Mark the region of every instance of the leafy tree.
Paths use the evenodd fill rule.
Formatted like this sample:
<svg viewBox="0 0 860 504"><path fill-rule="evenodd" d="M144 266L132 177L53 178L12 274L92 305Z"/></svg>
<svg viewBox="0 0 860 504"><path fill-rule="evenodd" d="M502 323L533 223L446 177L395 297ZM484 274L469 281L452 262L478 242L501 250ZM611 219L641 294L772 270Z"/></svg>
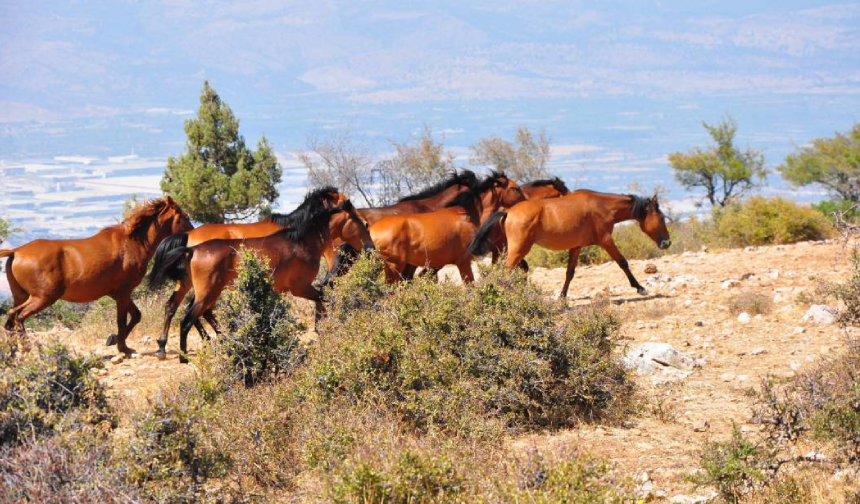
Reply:
<svg viewBox="0 0 860 504"><path fill-rule="evenodd" d="M419 136L415 136L409 141L400 143L392 142L395 149L393 163L397 170L402 176L402 184L405 192L412 193L434 184L447 177L451 171L456 170L453 153L444 149L444 137L438 141L433 137L432 130L425 126Z"/></svg>
<svg viewBox="0 0 860 504"><path fill-rule="evenodd" d="M813 140L811 146L803 147L787 157L784 164L778 167L784 178L798 186L818 184L837 194L841 199L853 202L860 202L860 123L856 123L848 134L836 133L833 138L821 138Z"/></svg>
<svg viewBox="0 0 860 504"><path fill-rule="evenodd" d="M669 162L675 172L675 179L687 189L701 188L705 189L705 197L712 206L723 207L752 189L766 177L767 171L764 165L764 157L760 152L749 147L742 151L735 145L734 140L737 129L737 122L729 116L715 125L703 124L715 143L704 150L697 147L685 153L677 152L669 155Z"/></svg>
<svg viewBox="0 0 860 504"><path fill-rule="evenodd" d="M222 101L217 92L204 82L197 117L185 122L187 152L177 158L171 157L160 185L165 194L172 196L193 219L202 222L221 222L244 219L268 210L278 196L277 184L281 182L282 170L270 145L264 135L258 142L257 149L253 152L246 147L244 138L239 134L239 122L228 105Z"/></svg>
<svg viewBox="0 0 860 504"><path fill-rule="evenodd" d="M488 165L505 172L511 178L520 184L534 179L545 178L550 176L546 166L551 156L549 139L543 129L536 136L528 127L522 126L517 129L515 136L516 145L495 136L482 139L472 146L473 154L469 161L476 165Z"/></svg>
<svg viewBox="0 0 860 504"><path fill-rule="evenodd" d="M14 230L11 226L8 220L3 219L5 218L0 217L0 243L6 240L12 234Z"/></svg>

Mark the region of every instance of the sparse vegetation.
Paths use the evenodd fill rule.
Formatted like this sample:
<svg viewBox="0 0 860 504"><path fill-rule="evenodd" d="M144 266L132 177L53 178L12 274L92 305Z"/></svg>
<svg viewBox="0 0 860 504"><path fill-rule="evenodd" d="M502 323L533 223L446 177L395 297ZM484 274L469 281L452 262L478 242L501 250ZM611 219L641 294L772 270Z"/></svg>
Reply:
<svg viewBox="0 0 860 504"><path fill-rule="evenodd" d="M698 484L715 486L725 501L736 503L755 489L764 486L768 478L768 471L774 459L774 454L769 447L755 442L743 435L739 428L735 425L730 439L726 441L708 441L701 451L701 463L702 471L692 476L691 480Z"/></svg>
<svg viewBox="0 0 860 504"><path fill-rule="evenodd" d="M734 295L729 299L728 308L733 315L737 315L741 313L747 313L751 315L765 315L771 312L773 308L773 300L769 295L761 291L748 289Z"/></svg>

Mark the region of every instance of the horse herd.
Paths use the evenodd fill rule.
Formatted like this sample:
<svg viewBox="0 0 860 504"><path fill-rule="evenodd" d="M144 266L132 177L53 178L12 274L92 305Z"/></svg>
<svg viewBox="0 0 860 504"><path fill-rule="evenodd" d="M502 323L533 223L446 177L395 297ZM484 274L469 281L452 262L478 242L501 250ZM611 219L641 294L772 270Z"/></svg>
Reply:
<svg viewBox="0 0 860 504"><path fill-rule="evenodd" d="M635 219L642 230L663 250L672 244L656 196L652 198L578 190L571 193L559 178L536 181L520 186L501 172L494 171L481 180L466 169L433 186L386 207L355 209L347 197L331 186L310 191L294 212L274 215L257 223L207 224L194 228L188 217L170 197L155 200L135 208L123 222L104 229L89 238L66 240L35 240L17 248L0 250L0 258L7 257L6 273L14 301L4 328L24 338L24 321L61 299L72 302L90 302L109 295L117 304L117 346L120 353L133 354L125 340L142 317L132 298L132 292L144 279L150 260L154 258L148 283L155 288L172 279L176 286L168 301L156 356L164 359L170 324L181 302L193 288L194 294L180 326L180 362L186 362L187 337L192 327L208 340L201 317L219 332L213 309L222 292L237 276L238 251L242 245L267 258L276 290L314 301L317 320L325 314L321 290L313 285L323 257L329 269L323 285L342 272L360 249L376 249L384 263L388 283L411 278L420 266L431 272L453 263L466 283L473 282L472 257L491 253L494 263L507 251L506 266L527 268L524 258L535 243L553 250L570 250L562 297L566 296L582 246L599 245L614 259L640 294L645 292L611 238L615 223Z"/></svg>

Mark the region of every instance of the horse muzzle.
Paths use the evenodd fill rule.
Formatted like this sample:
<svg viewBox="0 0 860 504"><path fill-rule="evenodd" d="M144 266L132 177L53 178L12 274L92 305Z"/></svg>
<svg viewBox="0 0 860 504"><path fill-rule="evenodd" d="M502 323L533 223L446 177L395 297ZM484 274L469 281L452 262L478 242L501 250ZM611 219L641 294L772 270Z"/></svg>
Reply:
<svg viewBox="0 0 860 504"><path fill-rule="evenodd" d="M663 240L657 245L660 249L664 250L668 249L671 245L671 240L669 239L665 239L667 240Z"/></svg>

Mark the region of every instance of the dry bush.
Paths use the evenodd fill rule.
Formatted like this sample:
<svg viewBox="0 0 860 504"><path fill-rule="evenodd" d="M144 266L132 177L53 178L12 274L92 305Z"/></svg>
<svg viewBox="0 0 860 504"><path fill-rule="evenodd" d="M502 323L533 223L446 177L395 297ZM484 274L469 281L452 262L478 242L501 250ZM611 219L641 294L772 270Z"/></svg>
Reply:
<svg viewBox="0 0 860 504"><path fill-rule="evenodd" d="M770 313L773 309L773 299L767 294L757 290L745 290L732 296L728 302L728 308L732 314L737 315L744 312L753 315L765 315Z"/></svg>

